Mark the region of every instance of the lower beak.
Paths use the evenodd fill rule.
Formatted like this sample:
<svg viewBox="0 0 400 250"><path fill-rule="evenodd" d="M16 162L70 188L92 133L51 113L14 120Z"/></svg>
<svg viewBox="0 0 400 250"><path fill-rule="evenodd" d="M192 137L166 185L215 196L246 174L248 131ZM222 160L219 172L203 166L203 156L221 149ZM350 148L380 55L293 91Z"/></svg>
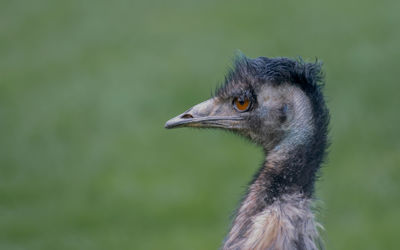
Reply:
<svg viewBox="0 0 400 250"><path fill-rule="evenodd" d="M206 101L196 105L191 108L185 112L173 118L166 122L165 127L168 129L180 127L189 127L212 128L238 129L240 129L243 119L241 116L237 115L230 105L220 101L215 98L213 98Z"/></svg>

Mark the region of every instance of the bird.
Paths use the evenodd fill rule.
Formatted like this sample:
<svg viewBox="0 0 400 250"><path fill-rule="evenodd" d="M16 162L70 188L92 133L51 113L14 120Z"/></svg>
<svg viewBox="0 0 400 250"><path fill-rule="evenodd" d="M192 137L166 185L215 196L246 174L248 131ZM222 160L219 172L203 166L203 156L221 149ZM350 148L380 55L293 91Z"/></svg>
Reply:
<svg viewBox="0 0 400 250"><path fill-rule="evenodd" d="M223 241L221 250L255 249L259 250L270 249L323 249L324 245L319 232L324 229L315 217L314 205L316 200L314 184L320 176L320 168L324 164L330 142L328 137L330 117L323 91L325 84L322 62L317 59L312 62L307 62L301 58L273 57L265 57L249 58L242 54L235 57L233 65L228 72L223 83L218 87L211 98L194 106L183 113L167 121L164 127L169 129L182 127L215 128L231 131L250 140L263 149L264 161L249 184L246 192L239 205L233 218L229 232Z"/></svg>

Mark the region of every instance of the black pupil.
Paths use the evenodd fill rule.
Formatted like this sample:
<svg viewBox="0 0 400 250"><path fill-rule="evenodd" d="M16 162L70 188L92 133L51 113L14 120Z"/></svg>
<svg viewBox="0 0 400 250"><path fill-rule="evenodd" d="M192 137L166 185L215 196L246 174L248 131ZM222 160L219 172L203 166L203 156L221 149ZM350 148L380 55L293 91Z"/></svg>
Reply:
<svg viewBox="0 0 400 250"><path fill-rule="evenodd" d="M244 103L244 100L239 100L240 105L244 105L245 101Z"/></svg>

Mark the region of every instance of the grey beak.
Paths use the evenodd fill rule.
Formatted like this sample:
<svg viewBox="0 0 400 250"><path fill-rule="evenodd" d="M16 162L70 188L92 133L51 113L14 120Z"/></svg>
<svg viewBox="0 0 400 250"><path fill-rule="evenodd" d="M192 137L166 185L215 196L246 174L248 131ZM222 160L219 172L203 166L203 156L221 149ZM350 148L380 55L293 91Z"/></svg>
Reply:
<svg viewBox="0 0 400 250"><path fill-rule="evenodd" d="M240 128L241 126L242 117L235 113L231 106L224 103L215 98L212 98L194 106L188 110L181 114L167 121L164 127L168 129L180 127L192 127L215 128L226 128L231 129Z"/></svg>

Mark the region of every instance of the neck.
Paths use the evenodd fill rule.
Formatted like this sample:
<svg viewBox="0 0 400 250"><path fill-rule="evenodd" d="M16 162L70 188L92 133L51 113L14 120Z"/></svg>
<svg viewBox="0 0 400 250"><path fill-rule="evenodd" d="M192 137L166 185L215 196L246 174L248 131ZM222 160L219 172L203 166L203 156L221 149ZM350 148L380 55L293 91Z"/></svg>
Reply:
<svg viewBox="0 0 400 250"><path fill-rule="evenodd" d="M313 98L307 98L303 92L295 89L291 91L292 95L293 105L291 121L286 134L281 141L271 148L267 142L264 146L265 150L265 161L249 187L248 191L242 202L229 233L224 242L223 250L244 249L317 249L321 247L317 229L318 224L314 220L314 216L311 210L312 197L317 172L323 160L327 144L327 131L329 115L318 87L312 94Z"/></svg>
<svg viewBox="0 0 400 250"><path fill-rule="evenodd" d="M319 241L318 232L316 228L318 224L314 220L314 216L311 210L313 187L316 173L321 163L325 146L315 142L311 134L301 140L295 136L283 141L272 150L266 153L265 162L255 177L239 209L230 232L227 237L223 249L316 249ZM307 143L296 143L302 141ZM317 148L323 146L322 150Z"/></svg>

